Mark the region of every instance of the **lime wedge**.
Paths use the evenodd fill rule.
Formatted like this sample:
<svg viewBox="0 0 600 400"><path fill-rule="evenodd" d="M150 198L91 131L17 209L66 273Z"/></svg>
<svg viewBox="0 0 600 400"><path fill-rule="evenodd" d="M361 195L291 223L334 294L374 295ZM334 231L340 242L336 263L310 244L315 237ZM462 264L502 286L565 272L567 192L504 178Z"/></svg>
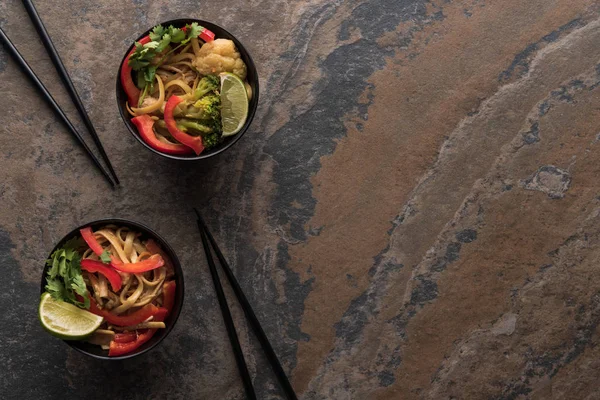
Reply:
<svg viewBox="0 0 600 400"><path fill-rule="evenodd" d="M49 293L44 293L41 297L39 308L39 316L42 326L53 335L65 340L77 340L85 338L93 333L102 323L104 319L101 317L91 313L72 304L53 299Z"/></svg>
<svg viewBox="0 0 600 400"><path fill-rule="evenodd" d="M248 97L244 83L241 79L234 74L226 72L220 73L221 88L220 92L221 98L221 116L223 132L223 136L231 136L236 134L241 130L247 119L249 106L248 103Z"/></svg>

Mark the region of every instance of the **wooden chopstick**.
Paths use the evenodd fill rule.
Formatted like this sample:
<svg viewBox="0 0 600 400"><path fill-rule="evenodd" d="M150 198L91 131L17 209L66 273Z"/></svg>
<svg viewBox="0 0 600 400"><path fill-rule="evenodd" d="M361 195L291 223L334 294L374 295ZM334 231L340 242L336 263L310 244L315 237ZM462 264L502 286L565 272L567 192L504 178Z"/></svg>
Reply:
<svg viewBox="0 0 600 400"><path fill-rule="evenodd" d="M92 137L117 186L120 182L107 155L98 135L75 88L69 75L48 33L45 28L41 19L31 0L23 0L24 5L57 71L70 96L76 107L85 125Z"/></svg>
<svg viewBox="0 0 600 400"><path fill-rule="evenodd" d="M81 135L72 124L46 88L33 71L1 28L0 29L0 39L7 50L19 64L22 70L31 80L42 94L45 99L51 106L55 112L73 135L75 136L79 143L86 151L94 163L114 188L116 186L107 170L102 165L83 139Z"/></svg>
<svg viewBox="0 0 600 400"><path fill-rule="evenodd" d="M197 221L202 233L204 233L210 242L213 249L243 310L247 318L252 329L257 337L281 387L287 398L291 400L297 400L297 397L282 367L280 362L271 345L261 325L230 267L219 248L215 240L197 209L193 208L199 221Z"/></svg>
<svg viewBox="0 0 600 400"><path fill-rule="evenodd" d="M219 277L214 263L209 245L204 231L198 222L204 249L215 289L223 317L227 331L234 353L239 372L242 378L247 398L253 400L257 399L252 382L236 331L235 327Z"/></svg>

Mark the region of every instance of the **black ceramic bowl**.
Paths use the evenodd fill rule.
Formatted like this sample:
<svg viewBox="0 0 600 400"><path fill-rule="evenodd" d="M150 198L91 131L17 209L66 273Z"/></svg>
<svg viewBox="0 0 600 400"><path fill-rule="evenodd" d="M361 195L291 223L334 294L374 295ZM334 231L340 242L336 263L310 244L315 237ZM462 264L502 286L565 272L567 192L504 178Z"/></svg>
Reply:
<svg viewBox="0 0 600 400"><path fill-rule="evenodd" d="M80 236L79 230L88 226L95 230L110 224L124 226L142 234L142 240L152 238L169 257L174 267L176 286L175 302L174 307L165 321L166 328L157 330L156 334L134 352L122 356L112 357L108 357L108 351L102 350L100 346L81 341L64 341L71 347L82 353L98 359L113 360L119 360L131 358L147 352L159 344L169 333L175 324L182 308L184 296L184 282L182 270L180 262L171 246L160 236L150 228L142 224L128 220L113 218L95 221L88 223L74 229L63 238L54 248L48 257L70 239L76 236ZM45 266L42 276L41 285L41 293L45 292L46 278L46 274L49 267Z"/></svg>
<svg viewBox="0 0 600 400"><path fill-rule="evenodd" d="M221 27L210 22L201 20L188 18L189 19L182 19L170 20L160 24L166 27L172 25L176 27L182 27L190 23L196 22L214 33L216 39L220 38L229 39L233 41L247 67L247 81L251 87L252 91L252 97L249 103L249 113L246 121L240 132L233 136L226 138L220 145L208 150L203 151L200 155L186 155L182 156L178 155L167 154L154 149L145 142L140 136L135 126L131 121L131 117L126 108L127 97L121 85L119 72L120 68L129 52L133 49L134 43L128 48L123 57L119 66L119 71L117 71L116 88L117 101L121 117L131 134L144 146L151 151L164 157L172 159L185 160L196 160L205 159L221 153L229 148L241 138L248 129L254 117L258 105L259 93L259 81L257 71L254 63L250 55L241 42L230 33ZM138 41L149 34L153 27L152 27L135 40Z"/></svg>

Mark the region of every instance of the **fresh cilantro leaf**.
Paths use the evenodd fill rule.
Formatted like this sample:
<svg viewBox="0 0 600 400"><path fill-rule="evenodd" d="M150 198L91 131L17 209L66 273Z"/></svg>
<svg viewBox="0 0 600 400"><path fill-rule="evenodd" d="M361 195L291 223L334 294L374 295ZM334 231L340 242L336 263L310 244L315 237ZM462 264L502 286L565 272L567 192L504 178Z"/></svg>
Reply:
<svg viewBox="0 0 600 400"><path fill-rule="evenodd" d="M110 263L111 261L110 252L109 254L108 250L104 250L100 256L101 261L106 264Z"/></svg>
<svg viewBox="0 0 600 400"><path fill-rule="evenodd" d="M81 255L77 250L82 246L82 241L78 239L66 242L64 246L53 253L46 263L50 267L47 272L45 289L55 299L71 303L81 307L89 308L89 295L81 271ZM76 294L84 297L84 302L77 301Z"/></svg>
<svg viewBox="0 0 600 400"><path fill-rule="evenodd" d="M134 70L140 70L144 68L150 64L149 61L139 60L130 59L128 63L132 68Z"/></svg>
<svg viewBox="0 0 600 400"><path fill-rule="evenodd" d="M137 75L137 84L136 86L141 90L145 88L146 82L144 78L144 74L141 72L139 72L135 75Z"/></svg>
<svg viewBox="0 0 600 400"><path fill-rule="evenodd" d="M128 63L135 71L142 69L150 64L150 60L151 60L156 56L156 52L154 48L160 44L157 42L150 42L143 45L137 41L135 44L135 50L133 54L129 57Z"/></svg>
<svg viewBox="0 0 600 400"><path fill-rule="evenodd" d="M194 22L194 23L186 25L186 32L187 36L185 40L182 41L182 45L188 43L191 39L199 36L200 34L204 29L202 26L198 25L198 23Z"/></svg>
<svg viewBox="0 0 600 400"><path fill-rule="evenodd" d="M158 66L154 65L152 65L150 66L144 70L144 77L145 81L149 83L153 83L155 78L155 74Z"/></svg>
<svg viewBox="0 0 600 400"><path fill-rule="evenodd" d="M171 42L171 35L167 33L160 39L158 43L159 43L157 47L156 46L156 51L159 53L163 52L170 44Z"/></svg>
<svg viewBox="0 0 600 400"><path fill-rule="evenodd" d="M154 49L159 46L159 42L155 41L151 41L147 43L143 44L144 50L150 49Z"/></svg>
<svg viewBox="0 0 600 400"><path fill-rule="evenodd" d="M90 302L86 285L81 274L81 271L79 271L79 274L75 275L72 280L71 284L71 288L78 294L83 297L84 301L83 305L88 310L90 306Z"/></svg>
<svg viewBox="0 0 600 400"><path fill-rule="evenodd" d="M165 29L162 25L159 25L155 26L149 36L152 41L158 41L165 33Z"/></svg>
<svg viewBox="0 0 600 400"><path fill-rule="evenodd" d="M47 279L47 283L45 287L46 291L51 294L52 297L57 300L62 300L63 298L64 286L60 280L56 279Z"/></svg>
<svg viewBox="0 0 600 400"><path fill-rule="evenodd" d="M169 26L168 31L169 34L171 38L171 42L175 43L179 43L183 41L186 37L186 34L182 29L173 27L174 26Z"/></svg>

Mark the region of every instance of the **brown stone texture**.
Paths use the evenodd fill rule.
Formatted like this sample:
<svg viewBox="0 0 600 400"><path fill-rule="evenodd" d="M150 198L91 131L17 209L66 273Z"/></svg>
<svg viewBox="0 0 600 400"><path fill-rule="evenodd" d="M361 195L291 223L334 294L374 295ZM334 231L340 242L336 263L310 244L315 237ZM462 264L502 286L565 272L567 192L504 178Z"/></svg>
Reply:
<svg viewBox="0 0 600 400"><path fill-rule="evenodd" d="M301 399L600 399L600 128L600 6L593 0L471 0L229 1L66 0L35 3L75 83L123 184L112 191L5 51L0 51L0 116L0 254L4 274L0 299L2 309L0 398L167 398L242 399L243 391L202 251L191 207L201 209L252 303ZM173 245L185 268L186 296L183 312L172 333L153 351L132 361L109 363L90 360L43 332L36 315L42 264L55 243L76 225L106 217L132 218L153 227ZM159 22L182 17L200 18L222 25L244 43L258 67L261 87L259 110L249 132L227 152L206 162L168 161L144 149L127 131L116 108L115 81L121 58L135 36ZM75 122L78 118L20 2L1 2L0 25ZM276 381L233 300L233 313L260 400L283 398Z"/></svg>

